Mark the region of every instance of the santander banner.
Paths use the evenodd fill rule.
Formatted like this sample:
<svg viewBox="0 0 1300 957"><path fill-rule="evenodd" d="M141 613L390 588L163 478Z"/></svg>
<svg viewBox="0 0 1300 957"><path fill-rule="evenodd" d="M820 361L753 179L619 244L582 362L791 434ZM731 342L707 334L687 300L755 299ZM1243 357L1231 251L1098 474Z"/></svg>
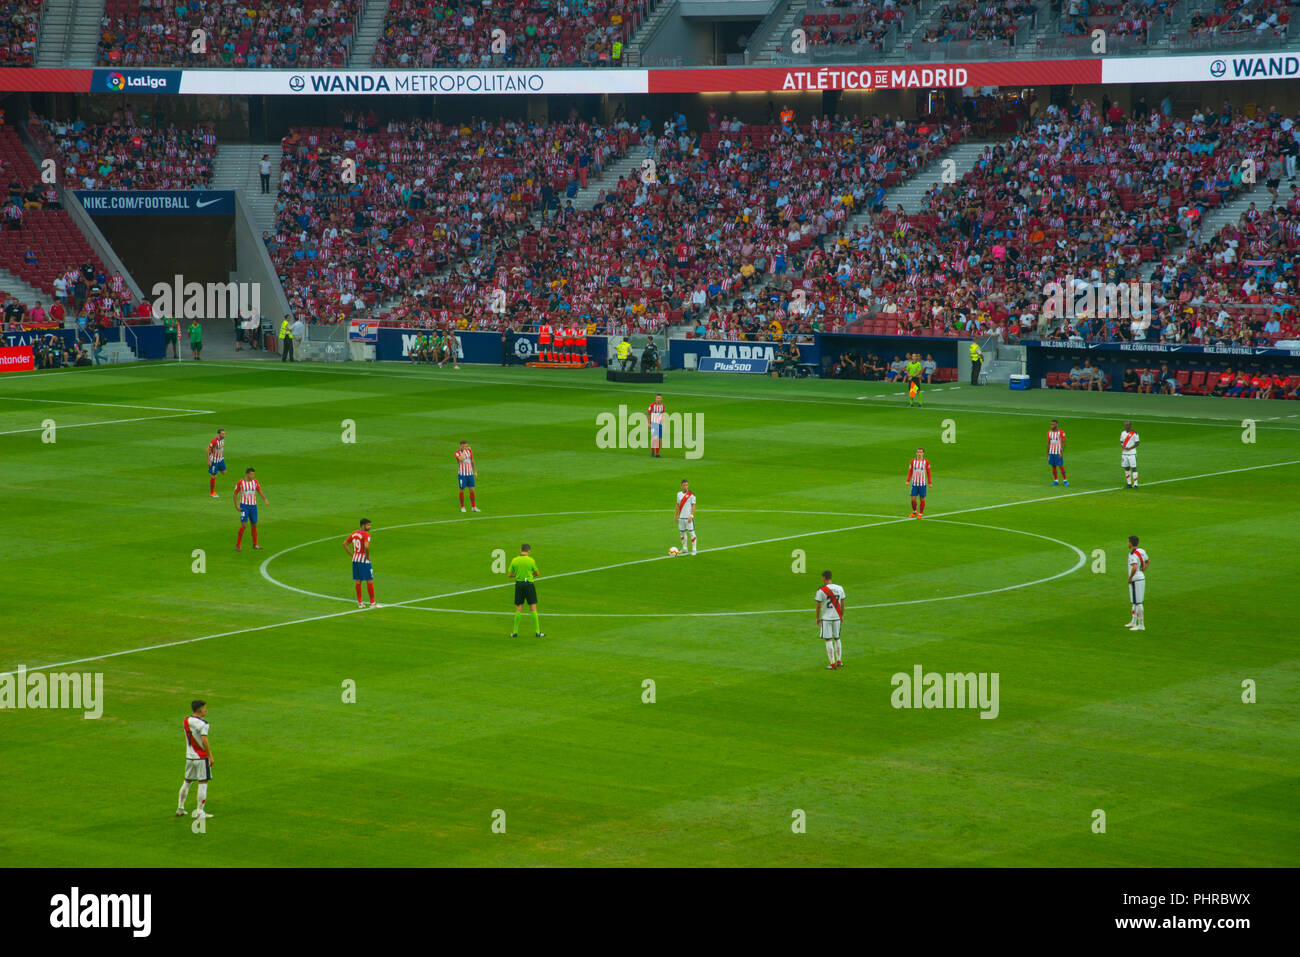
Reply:
<svg viewBox="0 0 1300 957"><path fill-rule="evenodd" d="M29 345L14 347L0 347L0 373L35 370L33 348Z"/></svg>

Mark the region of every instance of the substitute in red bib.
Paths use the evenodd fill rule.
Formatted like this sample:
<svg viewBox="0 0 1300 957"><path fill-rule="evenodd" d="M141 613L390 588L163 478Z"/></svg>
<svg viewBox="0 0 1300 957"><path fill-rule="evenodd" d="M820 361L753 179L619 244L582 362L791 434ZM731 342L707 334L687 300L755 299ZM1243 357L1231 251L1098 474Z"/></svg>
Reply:
<svg viewBox="0 0 1300 957"><path fill-rule="evenodd" d="M816 611L814 616L818 622L820 637L825 640L826 651L829 661L826 670L835 670L842 667L842 657L840 635L841 624L843 619L845 593L841 586L833 583L831 571L827 570L822 573L823 584L815 594Z"/></svg>

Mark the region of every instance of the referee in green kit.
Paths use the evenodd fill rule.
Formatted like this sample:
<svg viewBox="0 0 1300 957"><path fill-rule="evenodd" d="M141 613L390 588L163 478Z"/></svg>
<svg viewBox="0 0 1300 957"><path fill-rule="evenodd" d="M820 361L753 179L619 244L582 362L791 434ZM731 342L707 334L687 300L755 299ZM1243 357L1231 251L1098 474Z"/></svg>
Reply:
<svg viewBox="0 0 1300 957"><path fill-rule="evenodd" d="M530 545L526 543L521 545L521 553L513 559L509 567L508 575L515 580L515 609L514 624L510 638L518 637L518 628L524 603L528 604L532 615L536 638L546 637L540 630L540 626L537 609L537 597L534 579L540 576L537 564L530 554Z"/></svg>

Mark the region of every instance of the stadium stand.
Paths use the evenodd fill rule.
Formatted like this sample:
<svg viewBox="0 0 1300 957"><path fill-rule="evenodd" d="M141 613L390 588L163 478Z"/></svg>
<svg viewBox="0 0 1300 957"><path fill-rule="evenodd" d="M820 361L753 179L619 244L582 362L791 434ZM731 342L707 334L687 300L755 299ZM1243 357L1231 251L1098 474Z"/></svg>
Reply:
<svg viewBox="0 0 1300 957"><path fill-rule="evenodd" d="M461 0L391 0L373 58L374 65L426 67L504 67L591 66L608 67L622 65L622 49L643 20L655 8L655 0L526 0L518 3L468 2ZM494 38L505 42L502 52L494 52Z"/></svg>
<svg viewBox="0 0 1300 957"><path fill-rule="evenodd" d="M921 0L889 0L883 3L872 0L854 0L850 3L839 0L821 0L822 13L806 12L799 21L810 47L856 48L862 52L883 52L887 39L899 37L909 12L915 12L921 5Z"/></svg>
<svg viewBox="0 0 1300 957"><path fill-rule="evenodd" d="M3 211L3 227L0 231L0 266L49 296L47 303L56 300L67 305L69 316L84 315L88 321L115 322L121 319L133 320L131 294L120 275L109 275L67 212L46 197L35 165L12 126L0 126L0 177L9 184L9 196Z"/></svg>
<svg viewBox="0 0 1300 957"><path fill-rule="evenodd" d="M340 67L347 65L358 22L361 0L291 0L285 4L271 0L147 0L106 0L98 49L98 63L116 66L179 66L253 68ZM206 30L206 50L195 52L192 30Z"/></svg>
<svg viewBox="0 0 1300 957"><path fill-rule="evenodd" d="M524 226L531 211L580 185L628 148L628 135L576 120L546 125L512 121L445 126L435 122L391 123L383 132L367 133L335 127L295 128L283 142L276 231L267 244L295 311L316 321L337 321L355 310L425 293L438 273L460 302L489 275L496 245ZM356 160L357 183L344 183L338 167L343 155Z"/></svg>
<svg viewBox="0 0 1300 957"><path fill-rule="evenodd" d="M33 66L39 38L41 13L43 0L5 0L0 5L0 67L18 67Z"/></svg>
<svg viewBox="0 0 1300 957"><path fill-rule="evenodd" d="M169 125L160 128L137 119L132 110L116 110L110 123L97 124L33 117L29 122L29 131L45 157L56 159L63 181L85 189L191 189L208 187L211 183L218 138L211 123L185 128Z"/></svg>

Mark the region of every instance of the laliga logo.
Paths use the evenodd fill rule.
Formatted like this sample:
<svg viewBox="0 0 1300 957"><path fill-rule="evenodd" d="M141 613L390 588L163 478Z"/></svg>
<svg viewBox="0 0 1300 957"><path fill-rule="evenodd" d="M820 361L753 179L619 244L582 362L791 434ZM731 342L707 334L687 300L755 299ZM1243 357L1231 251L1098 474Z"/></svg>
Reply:
<svg viewBox="0 0 1300 957"><path fill-rule="evenodd" d="M517 357L521 359L527 359L533 352L533 345L532 341L524 338L520 338L515 340L515 352Z"/></svg>
<svg viewBox="0 0 1300 957"><path fill-rule="evenodd" d="M109 90L116 92L121 92L129 88L143 88L153 90L165 88L168 80L164 77L149 75L137 75L127 76L118 71L108 75L107 82Z"/></svg>
<svg viewBox="0 0 1300 957"><path fill-rule="evenodd" d="M113 91L121 91L125 89L126 85L126 78L121 72L113 72L108 78L108 86Z"/></svg>

